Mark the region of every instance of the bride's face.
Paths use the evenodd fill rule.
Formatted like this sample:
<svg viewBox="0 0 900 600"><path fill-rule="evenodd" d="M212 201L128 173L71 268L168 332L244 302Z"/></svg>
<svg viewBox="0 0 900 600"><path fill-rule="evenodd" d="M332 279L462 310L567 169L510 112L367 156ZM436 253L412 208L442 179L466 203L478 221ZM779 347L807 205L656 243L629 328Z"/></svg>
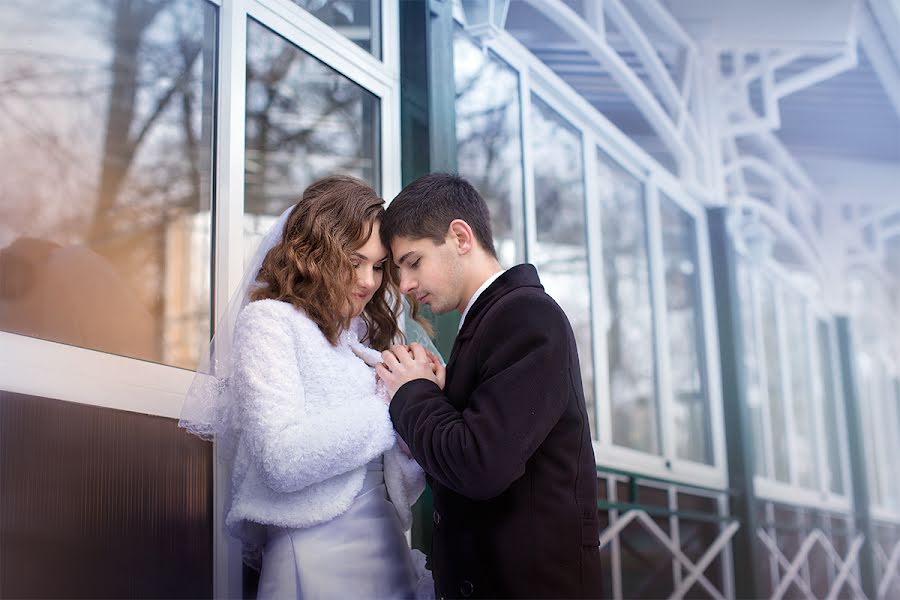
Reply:
<svg viewBox="0 0 900 600"><path fill-rule="evenodd" d="M382 244L379 233L380 229L379 224L376 220L372 229L371 235L363 245L352 253L351 258L355 274L355 279L350 298L352 317L359 316L380 286L383 280L385 264L388 254L387 250Z"/></svg>

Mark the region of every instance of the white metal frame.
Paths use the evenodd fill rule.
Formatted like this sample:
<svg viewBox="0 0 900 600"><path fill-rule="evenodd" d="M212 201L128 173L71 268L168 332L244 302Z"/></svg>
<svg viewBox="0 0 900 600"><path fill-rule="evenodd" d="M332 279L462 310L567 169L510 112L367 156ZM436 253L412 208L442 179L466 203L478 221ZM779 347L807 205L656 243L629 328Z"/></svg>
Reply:
<svg viewBox="0 0 900 600"><path fill-rule="evenodd" d="M835 600L845 584L849 584L856 598L865 598L855 571L859 553L862 547L864 538L861 533L855 536L845 557L841 557L836 551L828 536L819 529L812 530L801 544L792 560L789 561L779 547L775 536L763 529L758 529L757 535L775 562L776 568L772 574L774 591L770 600L781 600L793 584L810 600L815 598L806 577L801 578L801 569L808 569L809 555L817 544L823 549L831 564L838 568L826 598L830 600Z"/></svg>
<svg viewBox="0 0 900 600"><path fill-rule="evenodd" d="M597 149L601 149L644 184L647 205L649 256L652 265L661 263L662 251L657 240L660 227L652 225L656 208L654 196L660 188L694 219L700 282L703 354L700 358L708 396L713 458L712 466L677 459L671 450L658 456L611 444L609 416L612 412L606 390L600 387L607 377L605 338L598 329L606 307L600 291L603 276L600 223L598 202L594 188L586 185L589 272L591 284L595 399L603 441L594 441L595 454L604 465L638 470L647 475L695 483L711 487L725 487L727 480L717 335L706 219L701 203L692 198L678 178L663 168L632 140L627 137L508 33L502 31L495 37L483 42L483 47L493 52L519 74L523 149L526 259L535 246L535 215L530 124L531 114L531 93L536 94L581 133L585 183L592 181ZM663 372L668 373L668 338L658 333L656 358ZM653 298L663 298L664 285L659 274L654 285ZM660 427L664 430L668 421L665 417L667 400L661 398ZM654 319L665 319L665 303L660 314L654 299ZM665 448L665 434L661 432Z"/></svg>
<svg viewBox="0 0 900 600"><path fill-rule="evenodd" d="M253 19L290 43L311 55L380 99L381 127L380 135L382 196L391 197L400 190L399 23L398 5L392 2L382 2L381 22L382 60L378 59L288 0L235 0L226 3L220 40L219 157L216 227L217 238L216 267L217 284L215 294L216 321L243 273L243 239L246 64L247 30L249 19ZM241 593L241 558L239 545L224 533L222 509L231 474L217 462L214 485L217 526L214 530L215 597L238 597Z"/></svg>
<svg viewBox="0 0 900 600"><path fill-rule="evenodd" d="M214 304L216 319L242 274L241 220L243 215L244 109L247 17L252 17L379 97L382 111L381 130L383 196L393 196L400 188L399 109L398 17L396 3L383 2L384 61L378 60L288 0L197 0L219 6L218 69L217 86L215 212L213 216L216 243ZM192 371L179 368L0 331L0 389L21 393L172 418L179 417L182 398L192 378Z"/></svg>
<svg viewBox="0 0 900 600"><path fill-rule="evenodd" d="M690 96L697 83L692 76L698 53L693 41L673 18L656 2L641 0L641 8L657 27L684 48L687 62L686 75L683 82L675 82L656 53L651 43L632 16L626 4L618 0L605 0L593 9L594 28L560 0L525 0L535 9L566 32L597 61L602 63L648 120L678 163L680 174L690 183L689 187L706 190L709 184L707 174L700 171L696 162L698 157L703 165L705 154L698 126L688 107ZM605 29L602 25L604 16L610 19L640 59L652 82L654 89L649 89L626 63L616 49L607 41ZM662 97L662 104L653 95L654 90Z"/></svg>
<svg viewBox="0 0 900 600"><path fill-rule="evenodd" d="M900 583L900 541L896 541L889 557L886 553L880 543L874 543L877 558L880 564L882 573L877 592L876 600L883 600L887 598L887 594L890 590L890 586L895 582Z"/></svg>

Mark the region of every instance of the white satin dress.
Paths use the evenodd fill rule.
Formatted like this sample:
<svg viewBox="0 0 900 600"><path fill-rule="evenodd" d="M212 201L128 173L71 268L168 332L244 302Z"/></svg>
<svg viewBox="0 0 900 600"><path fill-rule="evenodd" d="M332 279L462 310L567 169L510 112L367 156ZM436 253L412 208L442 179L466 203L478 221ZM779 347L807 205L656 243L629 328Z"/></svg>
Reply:
<svg viewBox="0 0 900 600"><path fill-rule="evenodd" d="M389 499L384 481L383 456L368 463L363 487L348 511L327 522L306 528L283 528L272 526L267 527L267 541L263 551L262 566L257 596L259 600L295 598L309 600L356 598L365 599L407 599L416 597L417 572L397 512Z"/></svg>

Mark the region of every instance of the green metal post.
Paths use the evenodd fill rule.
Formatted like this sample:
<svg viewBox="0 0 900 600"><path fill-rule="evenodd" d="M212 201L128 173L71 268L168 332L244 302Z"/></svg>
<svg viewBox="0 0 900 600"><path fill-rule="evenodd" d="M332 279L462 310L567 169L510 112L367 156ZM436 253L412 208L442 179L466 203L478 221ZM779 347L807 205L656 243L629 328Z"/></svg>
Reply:
<svg viewBox="0 0 900 600"><path fill-rule="evenodd" d="M453 21L451 0L398 0L400 16L401 142L401 170L404 185L427 173L435 171L456 172L455 103L455 86L453 74ZM427 489L413 509L414 520L412 531L413 546L427 553L431 546L432 520L432 500L431 491ZM454 312L446 315L434 316L425 310L425 314L435 326L435 344L445 359L449 357L457 331L460 316Z"/></svg>
<svg viewBox="0 0 900 600"><path fill-rule="evenodd" d="M869 481L864 446L865 435L862 424L859 388L857 384L850 322L847 317L837 317L836 324L845 408L853 494L854 513L857 531L865 536L858 560L862 588L868 598L877 598L877 579L875 570L874 533L870 509Z"/></svg>
<svg viewBox="0 0 900 600"><path fill-rule="evenodd" d="M762 596L762 582L766 581L766 573L755 552L758 523L754 482L754 446L750 411L746 401L742 356L743 350L743 337L740 314L740 303L737 284L737 257L727 229L728 208L722 207L708 209L708 222L717 314L722 380L723 409L728 463L729 487L734 491L730 498L730 513L742 523L732 541L735 591L737 598L758 598Z"/></svg>

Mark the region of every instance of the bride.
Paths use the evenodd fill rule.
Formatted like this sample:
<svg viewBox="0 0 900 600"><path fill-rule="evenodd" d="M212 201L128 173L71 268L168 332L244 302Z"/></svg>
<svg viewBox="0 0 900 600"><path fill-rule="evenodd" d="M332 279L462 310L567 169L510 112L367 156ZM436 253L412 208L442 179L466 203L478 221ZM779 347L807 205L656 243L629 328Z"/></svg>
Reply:
<svg viewBox="0 0 900 600"><path fill-rule="evenodd" d="M208 356L203 360L186 398L180 425L195 434L218 441L219 455L232 466L232 483L226 511L226 528L243 542L245 561L261 568L258 598L408 598L433 592L430 581L420 578L404 534L411 524L410 506L424 489L424 473L399 445L388 414L388 398L371 365L380 361L380 352L403 338L398 326L400 296L387 251L378 234L385 203L366 183L352 177L332 175L308 186L298 203L285 211L264 239L217 328ZM443 378L443 369L434 357L435 382Z"/></svg>

